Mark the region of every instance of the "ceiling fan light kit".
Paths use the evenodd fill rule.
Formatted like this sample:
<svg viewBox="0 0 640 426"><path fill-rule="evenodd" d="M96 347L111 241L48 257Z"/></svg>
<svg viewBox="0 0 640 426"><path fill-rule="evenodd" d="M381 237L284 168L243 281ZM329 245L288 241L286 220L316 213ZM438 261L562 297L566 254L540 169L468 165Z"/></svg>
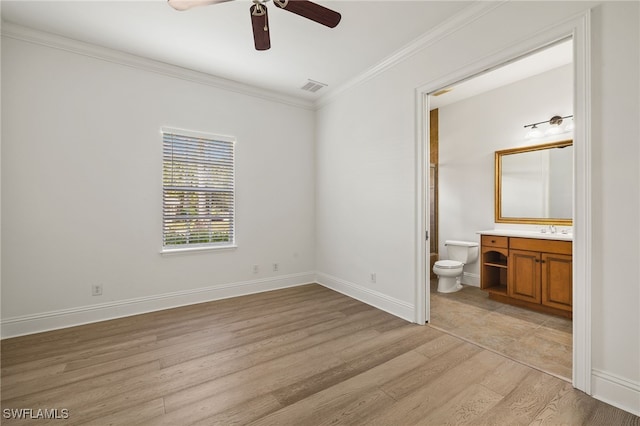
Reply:
<svg viewBox="0 0 640 426"><path fill-rule="evenodd" d="M336 27L341 19L341 15L337 12L315 3L305 0L273 0L274 4L279 8L290 12L331 28ZM251 20L254 38L254 43L256 50L268 50L270 47L270 40L267 9L266 4L269 0L253 0L253 4L250 8ZM194 7L209 5L225 2L232 0L167 0L170 6L177 10L182 11L190 9Z"/></svg>

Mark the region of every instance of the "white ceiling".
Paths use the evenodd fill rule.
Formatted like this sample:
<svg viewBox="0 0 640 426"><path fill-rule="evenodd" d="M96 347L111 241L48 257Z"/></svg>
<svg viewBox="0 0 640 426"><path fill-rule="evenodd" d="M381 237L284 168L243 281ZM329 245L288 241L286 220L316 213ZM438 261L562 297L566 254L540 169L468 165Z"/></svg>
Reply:
<svg viewBox="0 0 640 426"><path fill-rule="evenodd" d="M480 94L533 76L571 63L573 59L573 45L571 40L566 40L499 67L443 89L451 89L450 91L438 96L430 96L430 109L439 108Z"/></svg>
<svg viewBox="0 0 640 426"><path fill-rule="evenodd" d="M0 6L4 21L183 67L313 101L328 90L324 88L314 94L300 89L310 79L328 84L329 88L336 88L374 66L417 38L471 5L470 1L335 1L319 0L315 1L342 14L342 20L336 28L331 29L276 7L267 2L270 24L271 50L259 52L254 49L249 10L251 1L239 0L179 12L170 7L165 0L125 1L5 1Z"/></svg>
<svg viewBox="0 0 640 426"><path fill-rule="evenodd" d="M316 0L321 4L341 13L342 19L337 28L331 29L275 7L268 2L271 42L271 50L259 52L254 49L249 11L251 0L237 0L180 12L170 7L165 0L119 1L105 1L87 0L63 1L1 0L1 11L3 21L186 68L311 101L355 78L471 5L473 1L389 0ZM455 86L455 90L441 97L432 97L431 107L439 107L571 62L571 47L569 43L536 56L527 57L523 63L516 63ZM328 84L328 88L312 93L300 89L310 79Z"/></svg>

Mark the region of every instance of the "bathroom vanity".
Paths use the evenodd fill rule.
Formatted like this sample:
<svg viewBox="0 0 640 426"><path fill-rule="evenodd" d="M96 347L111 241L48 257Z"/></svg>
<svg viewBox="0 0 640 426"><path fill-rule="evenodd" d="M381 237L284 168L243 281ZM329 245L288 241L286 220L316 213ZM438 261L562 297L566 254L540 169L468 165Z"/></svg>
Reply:
<svg viewBox="0 0 640 426"><path fill-rule="evenodd" d="M481 237L480 262L481 288L489 293L489 297L494 300L568 318L572 318L572 243L570 234L504 230L480 231Z"/></svg>
<svg viewBox="0 0 640 426"><path fill-rule="evenodd" d="M572 318L572 236L569 228L572 224L573 160L573 140L555 142L503 150L495 152L495 223L505 228L478 232L481 236L480 261L481 288L489 293L490 298L498 301L564 317Z"/></svg>

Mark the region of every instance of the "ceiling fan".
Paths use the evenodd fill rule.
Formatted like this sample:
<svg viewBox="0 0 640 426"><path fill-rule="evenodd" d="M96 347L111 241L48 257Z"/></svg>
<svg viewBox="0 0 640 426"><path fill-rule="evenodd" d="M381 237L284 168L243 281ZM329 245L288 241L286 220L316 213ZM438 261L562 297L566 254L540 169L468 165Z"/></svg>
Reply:
<svg viewBox="0 0 640 426"><path fill-rule="evenodd" d="M331 28L337 26L341 19L341 14L318 4L305 0L272 0L277 7L311 20ZM267 10L266 3L270 0L254 0L250 8L250 12L254 38L254 43L256 50L266 50L270 48L270 41ZM168 0L169 5L175 9L181 11L190 9L194 7L215 4L230 1L232 0Z"/></svg>

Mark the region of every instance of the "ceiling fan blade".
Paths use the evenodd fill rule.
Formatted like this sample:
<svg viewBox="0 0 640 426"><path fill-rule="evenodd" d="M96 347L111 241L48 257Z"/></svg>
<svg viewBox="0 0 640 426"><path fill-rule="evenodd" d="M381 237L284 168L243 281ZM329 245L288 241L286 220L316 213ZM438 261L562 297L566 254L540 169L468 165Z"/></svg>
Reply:
<svg viewBox="0 0 640 426"><path fill-rule="evenodd" d="M167 0L170 6L176 10L182 11L190 9L194 7L203 6L225 2L232 0Z"/></svg>
<svg viewBox="0 0 640 426"><path fill-rule="evenodd" d="M254 40L255 50L268 50L270 47L270 40L267 9L263 4L258 3L251 6L250 9Z"/></svg>
<svg viewBox="0 0 640 426"><path fill-rule="evenodd" d="M318 4L305 0L274 0L275 5L283 9L319 23L328 27L333 28L337 26L341 19L341 14Z"/></svg>

